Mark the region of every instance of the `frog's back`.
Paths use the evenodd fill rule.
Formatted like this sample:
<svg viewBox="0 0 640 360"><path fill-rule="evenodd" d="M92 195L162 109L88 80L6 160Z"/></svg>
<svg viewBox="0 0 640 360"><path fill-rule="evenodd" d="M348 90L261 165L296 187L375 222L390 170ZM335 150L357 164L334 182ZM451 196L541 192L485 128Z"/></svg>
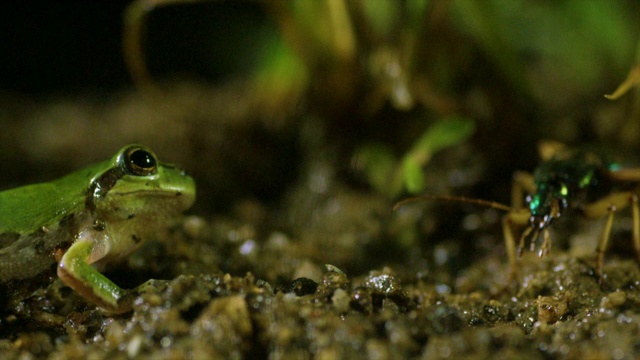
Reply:
<svg viewBox="0 0 640 360"><path fill-rule="evenodd" d="M57 182L50 182L25 186L0 192L0 236L4 233L17 233L21 235L26 235L40 228L54 225L66 216L76 211L83 206L83 195L79 192L69 192L59 186Z"/></svg>
<svg viewBox="0 0 640 360"><path fill-rule="evenodd" d="M104 167L106 163L98 163L53 181L28 185L0 192L0 234L7 232L13 232L26 235L43 226L54 226L64 218L75 212L83 210L86 193L92 179L100 169Z"/></svg>
<svg viewBox="0 0 640 360"><path fill-rule="evenodd" d="M73 234L77 229L74 216L81 211L84 205L84 192L71 184L73 183L63 178L53 182L29 185L0 192L0 284L10 281L30 278L37 275L50 268L55 263L54 256L54 249L68 247L73 239Z"/></svg>

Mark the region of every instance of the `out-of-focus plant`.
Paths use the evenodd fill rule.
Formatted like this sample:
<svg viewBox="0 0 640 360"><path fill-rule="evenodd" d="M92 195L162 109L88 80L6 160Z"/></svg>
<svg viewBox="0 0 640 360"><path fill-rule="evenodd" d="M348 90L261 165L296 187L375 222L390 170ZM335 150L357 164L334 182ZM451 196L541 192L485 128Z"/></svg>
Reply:
<svg viewBox="0 0 640 360"><path fill-rule="evenodd" d="M640 64L632 68L629 73L627 77L616 89L612 94L605 95L606 98L612 100L616 100L625 94L629 91L635 86L640 85Z"/></svg>
<svg viewBox="0 0 640 360"><path fill-rule="evenodd" d="M370 110L375 111L387 100L397 109L406 110L423 100L415 80L415 53L420 41L423 28L428 22L429 0L401 1L390 0L368 1L357 0L353 1L338 0L318 1L295 0L286 2L272 2L270 8L277 18L284 36L304 61L310 71L327 75L324 82L330 85L325 88L331 92L349 92L338 96L350 98L366 84L365 102Z"/></svg>
<svg viewBox="0 0 640 360"><path fill-rule="evenodd" d="M252 99L255 106L260 108L263 114L272 114L281 112L287 108L294 108L298 100L308 85L308 72L300 58L282 36L275 31L267 24L257 25L253 24L251 28L251 37L253 42L249 47L251 53L247 54L241 42L237 48L226 46L232 50L219 55L231 58L250 59L241 61L252 65L248 68L243 68L243 73L237 76L247 85L244 89L247 97ZM204 0L138 0L131 3L124 13L123 46L123 56L132 79L139 88L149 93L157 93L161 85L150 70L147 57L148 49L149 25L155 12L166 9L178 10L201 5L224 6L215 2ZM195 62L199 64L215 64L221 59L215 58L206 59L207 54L197 55L202 57ZM195 15L206 18L211 8L203 7L202 12ZM198 33L197 38L201 41L206 41L206 35ZM184 29L186 36L194 37L190 29ZM259 9L259 3L246 3ZM228 40L231 44L238 39L230 38ZM239 17L238 22L248 21ZM193 16L193 12L187 12L188 16ZM215 48L216 43L207 46ZM241 37L248 38L245 33ZM179 72L182 69L173 69Z"/></svg>
<svg viewBox="0 0 640 360"><path fill-rule="evenodd" d="M411 194L417 194L423 192L425 181L424 168L434 154L446 148L460 144L469 138L475 130L475 123L468 119L456 116L442 119L434 123L422 133L408 152L398 159L390 148L380 143L368 144L361 147L356 153L353 160L356 167L363 171L368 181L374 189L392 198L398 196L403 190Z"/></svg>
<svg viewBox="0 0 640 360"><path fill-rule="evenodd" d="M552 98L556 104L593 90L602 80L603 76L624 70L633 54L635 41L633 21L629 21L629 4L624 1L593 1L565 0L549 2L522 0L505 1L499 0L467 0L453 2L453 15L458 28L472 37L500 73L515 87L542 99Z"/></svg>
<svg viewBox="0 0 640 360"><path fill-rule="evenodd" d="M620 136L620 141L632 144L637 144L638 136L640 132L640 59L640 38L637 42L635 58L636 65L631 68L625 80L617 87L613 93L604 96L608 99L615 100L632 91L633 96L628 100L631 104L625 108L624 118L629 119L621 125Z"/></svg>
<svg viewBox="0 0 640 360"><path fill-rule="evenodd" d="M446 120L458 114L475 119L480 126L488 124L500 131L520 131L531 139L541 135L579 140L582 130L590 127L576 125L580 118L596 119L578 112L585 111L585 99L603 84L602 80L627 68L636 41L637 27L629 13L637 5L625 0L597 1L563 0L546 2L526 0L463 0L440 1L418 0L322 0L258 1L274 20L278 30L256 57L256 68L248 77L251 91L246 96L255 97L260 108L285 111L301 101L306 111L319 113L328 122L336 122L335 128L361 126L363 137L371 134L370 129L386 121L385 111L393 111L398 121L396 137L358 147L355 164L365 171L373 187L391 196L405 190L412 193L419 192L423 183L423 170L431 155L444 147L463 142L472 131L475 123ZM132 4L125 34L125 51L133 77L144 84L153 82L146 72L142 47L146 19L155 7L207 0L138 0ZM407 138L402 129L412 129L423 119L440 119L404 155L398 155L389 149L399 147L394 141ZM565 116L570 124L555 127L549 125ZM452 134L441 144L433 134ZM503 135L505 146L516 144Z"/></svg>
<svg viewBox="0 0 640 360"><path fill-rule="evenodd" d="M444 58L435 61L437 69L426 67L423 56L437 53L426 51L430 23L441 21L450 3L425 0L402 1L390 0L332 0L322 1L292 0L263 3L265 8L275 19L282 37L271 39L253 75L254 92L247 95L270 100L261 102L263 107L276 107L306 92L314 103L321 104L320 111L330 108L339 113L355 105L359 112L351 116L372 119L386 103L400 113L406 112L408 122L427 117L426 112L430 110L441 118L425 131L405 154L399 158L385 145L378 143L361 146L354 157L372 186L392 198L404 190L412 194L420 192L424 185L424 168L434 153L464 141L474 132L475 122L451 115L458 112L458 104L438 89L430 77L436 73L441 84L449 82L452 68ZM147 88L155 83L145 65L143 46L146 22L154 8L194 2L194 0L138 0L132 4L128 11L124 38L126 59L134 80ZM407 115L418 106L417 114Z"/></svg>
<svg viewBox="0 0 640 360"><path fill-rule="evenodd" d="M275 104L291 105L291 98L310 93L320 99L315 102L329 104L323 108L340 108L355 101L363 104L360 108L372 114L388 102L398 110L405 111L419 103L441 115L456 113L454 101L438 91L420 68L420 53L424 53L425 30L433 13L442 13L449 3L424 0L402 1L388 0L366 1L329 0L325 1L292 0L288 1L264 1L263 6L275 19L281 36L270 40L262 53L253 55L258 65L252 80L259 92ZM158 8L203 2L207 0L139 0L132 3L125 14L125 26L123 38L125 60L135 83L146 89L153 88L156 84L147 67L144 48L149 17Z"/></svg>
<svg viewBox="0 0 640 360"><path fill-rule="evenodd" d="M276 100L280 96L289 100L293 94L301 96L313 90L328 97L320 101L338 107L355 100L363 104L362 109L374 112L387 102L399 110L408 110L419 104L441 115L458 114L460 101L450 92L459 73L473 64L463 60L480 55L491 62L495 72L513 88L526 95L540 98L553 104L566 103L601 83L602 77L611 72L618 72L627 67L635 42L633 21L629 21L630 2L624 0L598 1L563 0L543 3L526 0L466 0L462 1L332 0L320 1L290 0L259 2L274 18L282 38L269 42L275 47L253 56L270 58L260 64L255 83L265 90L265 95ZM155 8L207 1L203 0L135 0L127 12L124 36L126 62L136 83L143 85L153 83L146 66L143 48L147 19ZM448 41L454 42L456 46L442 47ZM453 39L439 39L453 34Z"/></svg>

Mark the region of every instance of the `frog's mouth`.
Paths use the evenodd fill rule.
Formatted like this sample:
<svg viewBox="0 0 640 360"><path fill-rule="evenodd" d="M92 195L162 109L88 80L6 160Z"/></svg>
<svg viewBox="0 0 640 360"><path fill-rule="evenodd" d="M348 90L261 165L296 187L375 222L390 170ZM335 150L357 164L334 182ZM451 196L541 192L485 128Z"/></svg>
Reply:
<svg viewBox="0 0 640 360"><path fill-rule="evenodd" d="M120 192L110 192L108 196L119 196L123 197L125 196L148 197L164 197L168 198L175 197L184 197L186 193L182 191L178 190L134 190L136 191Z"/></svg>
<svg viewBox="0 0 640 360"><path fill-rule="evenodd" d="M127 197L145 199L161 199L161 201L170 201L174 199L179 202L185 202L191 204L195 201L195 194L193 193L185 192L181 190L134 190L136 191L110 193L109 196L117 197L122 198Z"/></svg>

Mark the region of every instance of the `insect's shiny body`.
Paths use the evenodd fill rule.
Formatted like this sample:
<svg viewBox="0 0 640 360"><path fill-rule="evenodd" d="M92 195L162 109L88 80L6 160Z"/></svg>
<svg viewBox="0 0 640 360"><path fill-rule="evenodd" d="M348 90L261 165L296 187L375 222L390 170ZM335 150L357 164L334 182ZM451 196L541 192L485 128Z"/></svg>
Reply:
<svg viewBox="0 0 640 360"><path fill-rule="evenodd" d="M445 196L422 196L401 201L396 206L422 199L429 200L457 201L481 205L507 211L502 222L505 242L510 268L510 279L514 276L518 267L517 259L524 246L525 240L530 238L532 251L535 248L539 234L543 234L543 240L539 247L541 256L550 250L550 239L548 230L559 218L568 213L576 213L591 219L607 216L607 220L596 249L596 273L601 281L605 252L611 231L615 213L629 206L632 210L633 230L633 242L636 254L636 259L640 265L640 212L638 197L640 193L640 169L622 168L616 164L608 161L590 151L570 149L557 142L547 141L540 143L540 153L543 160L533 173L517 172L513 175L512 206L479 199ZM513 224L524 228L517 247L513 234Z"/></svg>
<svg viewBox="0 0 640 360"><path fill-rule="evenodd" d="M541 230L551 225L568 210L580 209L584 204L595 201L611 192L614 185L609 176L615 165L604 161L593 153L581 150L576 151L570 150L562 152L543 162L536 168L533 174L533 180L536 191L527 197L528 208L531 213L530 222L531 227Z"/></svg>
<svg viewBox="0 0 640 360"><path fill-rule="evenodd" d="M514 201L512 210L504 217L503 224L505 240L509 253L510 266L513 273L517 267L514 241L510 224L528 225L520 239L517 254L521 251L526 237L533 233L531 249L534 249L536 239L541 232L545 237L540 247L540 254L546 253L551 248L547 228L567 212L579 213L585 217L594 219L608 215L606 224L596 248L596 273L601 281L605 252L611 232L614 214L619 210L631 205L633 212L633 240L637 259L640 265L640 218L637 195L640 188L640 169L622 169L617 164L606 161L595 153L584 150L574 150L555 142L542 142L539 147L543 160L532 175L518 172L514 179ZM527 209L520 209L518 191L527 193Z"/></svg>

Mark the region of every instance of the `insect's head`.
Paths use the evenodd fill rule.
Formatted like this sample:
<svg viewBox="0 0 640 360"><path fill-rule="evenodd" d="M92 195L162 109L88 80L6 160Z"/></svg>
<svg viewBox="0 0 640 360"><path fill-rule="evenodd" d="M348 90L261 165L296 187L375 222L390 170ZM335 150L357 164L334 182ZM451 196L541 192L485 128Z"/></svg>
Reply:
<svg viewBox="0 0 640 360"><path fill-rule="evenodd" d="M539 184L537 193L527 198L531 214L530 221L530 225L536 229L541 230L549 226L555 220L560 217L562 213L567 207L567 201L569 194L569 190L566 184L559 182L549 182L551 183Z"/></svg>

